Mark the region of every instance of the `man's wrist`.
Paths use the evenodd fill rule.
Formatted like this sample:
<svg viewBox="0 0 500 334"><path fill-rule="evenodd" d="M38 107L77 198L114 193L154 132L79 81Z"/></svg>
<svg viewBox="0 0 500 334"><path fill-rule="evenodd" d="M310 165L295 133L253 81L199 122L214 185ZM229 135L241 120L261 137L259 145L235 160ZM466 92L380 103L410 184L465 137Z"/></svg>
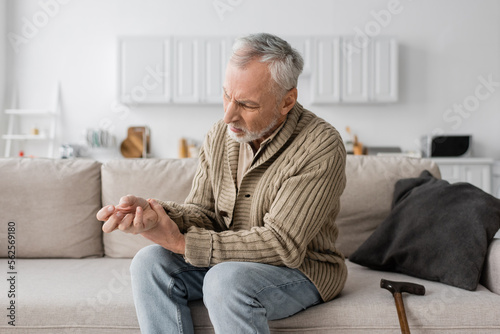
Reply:
<svg viewBox="0 0 500 334"><path fill-rule="evenodd" d="M185 238L183 234L179 232L179 235L176 237L174 242L171 241L173 240L166 237L162 237L162 240L158 242L157 243L164 248L173 252L177 254L184 255L185 253L185 244L186 246ZM159 229L159 226L155 227ZM151 240L154 241L156 240Z"/></svg>
<svg viewBox="0 0 500 334"><path fill-rule="evenodd" d="M185 247L186 243L185 242L185 238L183 234L180 234L178 249L177 254L184 255L185 253Z"/></svg>

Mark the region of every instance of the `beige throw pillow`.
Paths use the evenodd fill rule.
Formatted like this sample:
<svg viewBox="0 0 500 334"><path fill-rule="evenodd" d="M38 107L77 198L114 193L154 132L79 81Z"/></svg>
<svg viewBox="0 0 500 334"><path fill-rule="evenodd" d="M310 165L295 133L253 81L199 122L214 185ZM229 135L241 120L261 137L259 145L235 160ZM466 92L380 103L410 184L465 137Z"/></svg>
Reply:
<svg viewBox="0 0 500 334"><path fill-rule="evenodd" d="M101 225L94 216L101 205L101 192L100 163L91 160L75 159L69 160L18 158L0 159L0 219L1 223L0 238L0 257L7 257L8 225L15 234L16 257L44 258L78 258L103 255Z"/></svg>

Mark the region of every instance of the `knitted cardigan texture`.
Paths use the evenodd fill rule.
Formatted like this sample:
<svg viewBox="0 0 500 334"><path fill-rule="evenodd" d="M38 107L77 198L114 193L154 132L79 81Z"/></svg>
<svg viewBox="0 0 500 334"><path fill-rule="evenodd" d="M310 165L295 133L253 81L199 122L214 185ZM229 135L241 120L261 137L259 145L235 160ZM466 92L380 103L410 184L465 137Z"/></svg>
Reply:
<svg viewBox="0 0 500 334"><path fill-rule="evenodd" d="M186 244L185 257L186 261L196 266L207 267L228 261L248 261L300 269L315 285L325 301L332 300L342 289L348 274L342 254L335 247L338 231L335 220L340 208L340 197L345 187L345 150L340 136L335 128L297 103L289 113L285 124L273 140L256 155L251 166L242 179L240 188L235 187L240 144L227 135L227 125L222 121L217 122L207 135L200 154L199 163L191 191L184 204L177 204L173 202L160 202L185 235Z"/></svg>

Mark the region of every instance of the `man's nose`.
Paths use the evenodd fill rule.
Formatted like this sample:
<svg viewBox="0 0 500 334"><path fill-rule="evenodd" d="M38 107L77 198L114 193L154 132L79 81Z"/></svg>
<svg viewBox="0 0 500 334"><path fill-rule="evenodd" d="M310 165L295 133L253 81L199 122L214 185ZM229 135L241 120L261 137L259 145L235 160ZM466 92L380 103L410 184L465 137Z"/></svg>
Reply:
<svg viewBox="0 0 500 334"><path fill-rule="evenodd" d="M226 103L225 108L224 122L227 124L234 123L238 121L239 121L239 114L238 107L236 103L232 101L230 101Z"/></svg>

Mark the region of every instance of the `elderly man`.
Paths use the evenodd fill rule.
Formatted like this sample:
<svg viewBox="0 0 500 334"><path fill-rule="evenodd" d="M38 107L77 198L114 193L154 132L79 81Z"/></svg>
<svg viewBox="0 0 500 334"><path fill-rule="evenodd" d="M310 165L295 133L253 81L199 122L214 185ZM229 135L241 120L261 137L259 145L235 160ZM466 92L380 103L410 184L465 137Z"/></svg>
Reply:
<svg viewBox="0 0 500 334"><path fill-rule="evenodd" d="M137 314L142 333L194 333L188 302L203 298L216 333L269 333L268 320L288 317L308 307L334 298L343 288L347 274L343 256L334 248L338 232L335 222L339 209L339 198L345 186L345 151L340 135L332 126L297 103L297 81L303 67L302 57L285 41L270 34L257 34L238 39L233 47L233 54L227 67L224 85L224 119L215 124L206 137L199 159L199 164L190 193L184 204L141 199L131 195L123 197L118 205L105 207L96 214L99 220L104 221L103 230L107 233L117 229L130 233L138 233L156 243L138 252L131 265L132 285ZM158 180L168 187L169 180Z"/></svg>

